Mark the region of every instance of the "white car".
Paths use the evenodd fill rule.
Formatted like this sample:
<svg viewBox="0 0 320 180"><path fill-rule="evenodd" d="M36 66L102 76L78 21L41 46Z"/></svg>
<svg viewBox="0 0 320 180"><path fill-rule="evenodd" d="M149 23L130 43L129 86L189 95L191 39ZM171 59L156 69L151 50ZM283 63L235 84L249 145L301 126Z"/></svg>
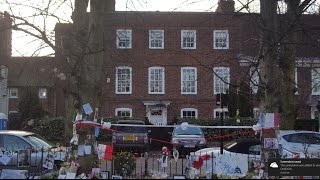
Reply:
<svg viewBox="0 0 320 180"><path fill-rule="evenodd" d="M300 159L301 157L312 158L319 158L320 156L320 134L319 132L307 131L284 130L280 130L277 139L278 137L278 141L280 149L280 150L285 149L288 151L290 151L300 155ZM280 153L284 155L284 152Z"/></svg>
<svg viewBox="0 0 320 180"><path fill-rule="evenodd" d="M225 175L236 176L240 177L245 176L249 169L248 164L248 160L260 160L260 156L261 144L260 140L255 138L237 139L230 142L224 145L223 154L220 154L220 147L207 148L196 151L195 154L200 157L206 157L202 164L200 171L200 174L211 174L213 173L219 175L223 174Z"/></svg>

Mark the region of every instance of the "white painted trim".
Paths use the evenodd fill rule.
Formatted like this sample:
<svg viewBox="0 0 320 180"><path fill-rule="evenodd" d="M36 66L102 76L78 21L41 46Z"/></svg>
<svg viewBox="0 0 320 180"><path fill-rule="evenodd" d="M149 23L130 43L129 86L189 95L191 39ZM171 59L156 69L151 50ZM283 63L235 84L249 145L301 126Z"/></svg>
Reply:
<svg viewBox="0 0 320 180"><path fill-rule="evenodd" d="M117 68L116 66L116 70L115 74L116 78L115 89L115 93L118 94L132 94L132 68L128 66L118 66ZM129 91L127 92L118 92L118 69L129 69L130 71L130 84Z"/></svg>
<svg viewBox="0 0 320 180"><path fill-rule="evenodd" d="M314 89L315 85L316 85L313 80L315 75L318 76L319 81L318 86L320 86L320 68L313 68L315 69L311 69L311 86L312 90L311 95L320 95L320 89L319 87L319 91L315 92ZM317 72L314 71L318 70L317 71Z"/></svg>
<svg viewBox="0 0 320 180"><path fill-rule="evenodd" d="M196 35L196 30L181 30L181 49L196 49L196 44L197 40ZM187 32L193 32L194 36L194 43L193 41L194 45L193 47L184 47L183 44L183 36L184 38L183 34Z"/></svg>
<svg viewBox="0 0 320 180"><path fill-rule="evenodd" d="M216 76L217 71L216 73L216 70L221 69L227 70L228 71L228 75L227 80L228 83L226 84L226 89L229 89L229 84L227 84L230 83L230 68L228 67L214 67L213 70L214 71L213 76L213 83L214 95L219 94L220 94L221 89L218 93L215 88L215 84L217 77L218 79L222 76L220 74L218 78L218 76ZM222 83L224 83L223 80Z"/></svg>
<svg viewBox="0 0 320 180"><path fill-rule="evenodd" d="M153 30L149 30L149 49L164 49L164 30L160 30L157 29ZM152 31L159 32L162 34L162 40L161 38L162 44L162 46L160 47L151 47L152 41L151 37L151 33Z"/></svg>
<svg viewBox="0 0 320 180"><path fill-rule="evenodd" d="M181 109L181 116L179 117L183 118L183 112L186 111L195 111L195 118L198 118L198 110L195 108L185 108Z"/></svg>
<svg viewBox="0 0 320 180"><path fill-rule="evenodd" d="M130 117L132 117L132 109L130 108L116 108L115 111L115 116L117 116L119 111L129 111L130 113Z"/></svg>
<svg viewBox="0 0 320 180"><path fill-rule="evenodd" d="M165 71L164 67L149 67L148 70L148 93L151 94L165 94ZM162 92L151 92L151 88L150 84L151 86L150 80L151 82L151 70L153 70L154 69L160 69L162 73L161 72L162 78Z"/></svg>
<svg viewBox="0 0 320 180"><path fill-rule="evenodd" d="M197 68L195 67L181 67L181 94L197 94ZM184 78L183 74L183 70L194 70L195 78L195 92L183 92L183 86L184 88L183 80L183 76Z"/></svg>
<svg viewBox="0 0 320 180"><path fill-rule="evenodd" d="M217 112L219 112L221 115L221 112L226 113L224 112L229 112L228 109L229 108L221 108L223 109L219 108L217 108L213 110L213 118L217 118L216 113ZM219 116L219 118L220 118L220 117Z"/></svg>
<svg viewBox="0 0 320 180"><path fill-rule="evenodd" d="M119 49L131 49L132 47L132 30L130 29L117 29L116 32L116 47ZM119 37L118 39L119 33L121 31L125 32L126 36L128 36L129 40L129 46L127 47L120 47L119 44Z"/></svg>
<svg viewBox="0 0 320 180"><path fill-rule="evenodd" d="M250 70L250 88L253 94L256 94L258 92L259 88L260 77L259 76L260 72L260 68L258 66L257 70L255 67L251 67ZM256 78L258 79L253 79Z"/></svg>
<svg viewBox="0 0 320 180"><path fill-rule="evenodd" d="M213 49L221 49L226 50L224 49L229 49L229 41L230 43L229 39L229 35L228 30L214 30L213 33ZM216 40L215 36L216 38L216 33L226 33L226 47L216 47Z"/></svg>
<svg viewBox="0 0 320 180"><path fill-rule="evenodd" d="M18 92L18 88L9 88L9 98L14 99L18 98L19 96ZM16 91L16 96L12 96L12 91Z"/></svg>

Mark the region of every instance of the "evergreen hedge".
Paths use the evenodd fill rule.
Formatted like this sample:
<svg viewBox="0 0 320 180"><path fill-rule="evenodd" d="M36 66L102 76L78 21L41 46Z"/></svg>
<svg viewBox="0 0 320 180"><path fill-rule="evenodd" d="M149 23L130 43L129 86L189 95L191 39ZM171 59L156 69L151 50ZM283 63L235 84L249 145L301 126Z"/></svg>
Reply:
<svg viewBox="0 0 320 180"><path fill-rule="evenodd" d="M47 140L53 142L62 142L64 139L64 122L65 120L61 117L55 117L45 116L43 117L35 120L34 127L34 132Z"/></svg>

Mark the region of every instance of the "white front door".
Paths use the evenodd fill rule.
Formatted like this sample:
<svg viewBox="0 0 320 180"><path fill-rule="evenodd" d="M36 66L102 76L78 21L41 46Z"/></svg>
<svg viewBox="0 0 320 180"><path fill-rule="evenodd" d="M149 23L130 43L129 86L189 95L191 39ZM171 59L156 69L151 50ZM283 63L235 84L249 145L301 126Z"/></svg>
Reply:
<svg viewBox="0 0 320 180"><path fill-rule="evenodd" d="M147 116L151 124L158 125L167 125L167 108L165 107L159 107L151 106L147 106Z"/></svg>

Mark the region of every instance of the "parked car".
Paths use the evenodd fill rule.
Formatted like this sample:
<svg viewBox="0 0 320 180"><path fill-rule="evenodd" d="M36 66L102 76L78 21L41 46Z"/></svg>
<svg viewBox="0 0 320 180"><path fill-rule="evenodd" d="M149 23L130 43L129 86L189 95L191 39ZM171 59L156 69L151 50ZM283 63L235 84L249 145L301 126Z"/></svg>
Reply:
<svg viewBox="0 0 320 180"><path fill-rule="evenodd" d="M176 125L173 130L172 135L171 144L172 142L178 151L179 151L180 155L184 155L189 153L190 152L198 150L207 147L207 143L205 138L204 133L201 128L195 125L189 125L185 127L180 126L182 125Z"/></svg>
<svg viewBox="0 0 320 180"><path fill-rule="evenodd" d="M34 167L41 167L45 160L49 152L54 156L54 163L59 166L64 159L65 153L59 150L50 142L46 140L38 135L34 133L25 131L21 131L1 130L0 133L0 146L2 154L10 153L12 156L10 160L7 164L0 162L1 169L5 169L6 166L11 166Z"/></svg>
<svg viewBox="0 0 320 180"><path fill-rule="evenodd" d="M149 140L148 131L146 127L138 126L117 126L113 129L116 130L113 132L112 141L113 147L116 151L119 150L125 150L142 151L146 151L149 147ZM131 125L129 124L136 125L144 125L144 121L138 120L120 120L116 123L119 125L123 124L124 125Z"/></svg>
<svg viewBox="0 0 320 180"><path fill-rule="evenodd" d="M248 170L248 166L244 166L244 162L248 164L248 160L252 159L260 160L260 156L261 144L260 140L256 138L246 138L244 139L236 139L230 142L225 144L223 148L223 154L220 154L220 147L205 148L195 152L195 155L199 157L206 157L202 163L200 172L204 173L208 173L212 174L213 172L219 175L221 174L230 175L244 176ZM233 174L237 172L237 168L240 168L239 174Z"/></svg>
<svg viewBox="0 0 320 180"><path fill-rule="evenodd" d="M284 130L280 130L278 136L278 141L280 148L280 150L284 148L285 149L300 155L300 157L309 157L307 158L315 157L319 158L320 156L320 134L319 132L307 131Z"/></svg>

